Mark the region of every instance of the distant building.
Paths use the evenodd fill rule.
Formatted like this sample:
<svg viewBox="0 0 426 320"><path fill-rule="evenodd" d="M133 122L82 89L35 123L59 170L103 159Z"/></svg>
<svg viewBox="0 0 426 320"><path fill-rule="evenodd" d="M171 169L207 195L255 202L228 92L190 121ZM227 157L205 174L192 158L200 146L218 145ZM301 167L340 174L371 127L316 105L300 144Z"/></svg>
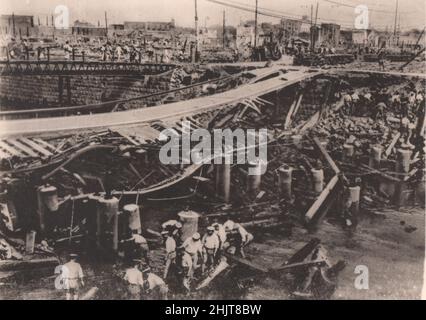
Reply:
<svg viewBox="0 0 426 320"><path fill-rule="evenodd" d="M320 37L320 43L327 46L337 47L339 45L340 41L340 25L331 23L323 23L321 24Z"/></svg>
<svg viewBox="0 0 426 320"><path fill-rule="evenodd" d="M409 31L401 33L399 36L398 42L402 45L407 46L412 46L419 45L424 48L426 45L426 40L424 31L422 34L421 30L414 29Z"/></svg>
<svg viewBox="0 0 426 320"><path fill-rule="evenodd" d="M340 33L340 42L342 45L347 47L352 46L353 42L353 36L352 38L353 32L352 30L341 30Z"/></svg>
<svg viewBox="0 0 426 320"><path fill-rule="evenodd" d="M17 37L22 36L22 37L26 36L28 37L34 35L36 31L34 24L34 17L26 15L0 15L0 33L4 35L9 35Z"/></svg>
<svg viewBox="0 0 426 320"><path fill-rule="evenodd" d="M124 29L124 24L112 24L108 26L108 35L115 36L122 36L126 34L125 27Z"/></svg>
<svg viewBox="0 0 426 320"><path fill-rule="evenodd" d="M128 21L124 22L124 29L129 31L136 30L144 31L149 32L166 32L171 31L175 29L175 22L173 18L170 22L138 22Z"/></svg>
<svg viewBox="0 0 426 320"><path fill-rule="evenodd" d="M281 18L281 26L284 34L283 35L285 39L289 39L297 36L301 33L302 27L302 20L298 20L292 19L283 18L282 20Z"/></svg>
<svg viewBox="0 0 426 320"><path fill-rule="evenodd" d="M236 47L239 49L249 45L254 46L255 33L255 29L254 25L248 24L242 24L238 26L237 25L236 34Z"/></svg>
<svg viewBox="0 0 426 320"><path fill-rule="evenodd" d="M72 34L74 35L89 36L102 37L106 36L106 28L104 27L98 27L88 22L80 21L79 22L78 20L74 22L72 29Z"/></svg>
<svg viewBox="0 0 426 320"><path fill-rule="evenodd" d="M212 28L202 28L198 31L200 32L199 37L199 44L206 46L209 46L214 47L219 46L218 32L219 31Z"/></svg>
<svg viewBox="0 0 426 320"><path fill-rule="evenodd" d="M352 33L352 38L353 44L367 46L378 46L379 42L379 35L375 30L369 29L365 29L363 30L353 30Z"/></svg>

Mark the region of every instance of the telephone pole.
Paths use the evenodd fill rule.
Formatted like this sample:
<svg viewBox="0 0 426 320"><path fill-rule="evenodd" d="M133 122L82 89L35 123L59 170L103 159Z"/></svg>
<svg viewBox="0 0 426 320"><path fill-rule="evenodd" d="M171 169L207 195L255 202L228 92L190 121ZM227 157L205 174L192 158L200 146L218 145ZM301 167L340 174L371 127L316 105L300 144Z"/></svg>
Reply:
<svg viewBox="0 0 426 320"><path fill-rule="evenodd" d="M12 19L13 33L13 37L16 37L16 33L15 22L15 16L13 12L12 15Z"/></svg>
<svg viewBox="0 0 426 320"><path fill-rule="evenodd" d="M397 29L397 24L398 8L398 0L396 0L395 18L394 25L394 37L396 37Z"/></svg>
<svg viewBox="0 0 426 320"><path fill-rule="evenodd" d="M107 11L105 11L105 24L106 38L108 41L108 24Z"/></svg>
<svg viewBox="0 0 426 320"><path fill-rule="evenodd" d="M257 26L258 22L258 0L256 0L255 13L255 31L254 48L258 47L257 46L257 36L258 30Z"/></svg>
<svg viewBox="0 0 426 320"><path fill-rule="evenodd" d="M194 64L197 60L198 48L199 43L198 39L199 35L198 20L198 5L197 0L193 0L195 1L195 51L193 59Z"/></svg>
<svg viewBox="0 0 426 320"><path fill-rule="evenodd" d="M226 45L226 38L225 40L226 34L226 14L224 9L223 12L223 49L225 49Z"/></svg>

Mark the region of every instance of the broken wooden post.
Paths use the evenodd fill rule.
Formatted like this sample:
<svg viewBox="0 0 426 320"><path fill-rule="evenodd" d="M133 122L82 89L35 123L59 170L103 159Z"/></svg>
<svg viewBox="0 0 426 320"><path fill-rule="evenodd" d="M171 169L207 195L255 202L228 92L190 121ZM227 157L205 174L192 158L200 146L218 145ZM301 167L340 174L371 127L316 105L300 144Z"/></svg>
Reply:
<svg viewBox="0 0 426 320"><path fill-rule="evenodd" d="M182 224L182 239L180 240L184 241L188 238L193 236L194 233L198 232L198 224L200 215L193 211L188 211L190 210L186 211L179 212L178 215Z"/></svg>
<svg viewBox="0 0 426 320"><path fill-rule="evenodd" d="M338 176L336 174L330 181L326 187L322 192L320 195L309 209L305 215L305 218L306 222L310 222L314 217L317 212L335 186L339 180Z"/></svg>
<svg viewBox="0 0 426 320"><path fill-rule="evenodd" d="M278 179L280 194L280 198L283 197L283 199L290 201L292 200L292 175L293 169L290 167L285 166L278 169Z"/></svg>
<svg viewBox="0 0 426 320"><path fill-rule="evenodd" d="M134 204L128 204L123 207L123 211L128 218L128 226L130 230L137 230L139 234L142 230L140 215L140 209L138 205Z"/></svg>
<svg viewBox="0 0 426 320"><path fill-rule="evenodd" d="M377 169L381 168L380 167L382 151L382 147L380 146L373 146L370 150L369 166L372 168Z"/></svg>
<svg viewBox="0 0 426 320"><path fill-rule="evenodd" d="M249 173L247 176L247 189L252 195L256 195L260 188L262 172L262 165L261 161L257 160L258 161L251 161L248 163L249 167L249 172L251 171L252 174Z"/></svg>
<svg viewBox="0 0 426 320"><path fill-rule="evenodd" d="M223 157L222 159L222 163L220 164L216 164L216 192L217 196L223 198L224 202L229 203L230 199L231 176L231 166L230 161L226 160L230 157Z"/></svg>
<svg viewBox="0 0 426 320"><path fill-rule="evenodd" d="M311 172L312 172L313 182L313 191L317 193L321 193L323 191L324 185L324 173L323 169L312 169Z"/></svg>

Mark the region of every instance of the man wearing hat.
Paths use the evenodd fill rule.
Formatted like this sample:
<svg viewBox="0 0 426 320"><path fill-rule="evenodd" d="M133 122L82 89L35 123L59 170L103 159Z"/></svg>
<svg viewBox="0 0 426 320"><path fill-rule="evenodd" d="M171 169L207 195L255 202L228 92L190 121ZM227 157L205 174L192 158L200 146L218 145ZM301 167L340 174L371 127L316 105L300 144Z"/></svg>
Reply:
<svg viewBox="0 0 426 320"><path fill-rule="evenodd" d="M167 231L171 233L174 237L177 243L181 241L180 239L181 235L182 224L179 221L175 220L168 220L162 224L162 227L163 231Z"/></svg>
<svg viewBox="0 0 426 320"><path fill-rule="evenodd" d="M204 273L205 270L211 268L214 264L216 255L219 249L219 239L217 235L216 236L214 227L210 226L207 229L207 233L203 236L202 240L204 256L202 271Z"/></svg>
<svg viewBox="0 0 426 320"><path fill-rule="evenodd" d="M62 271L61 275L64 282L64 287L66 290L66 299L69 300L73 299L78 301L79 297L79 293L80 285L84 287L84 277L82 269L80 264L76 262L78 255L73 253L69 256L71 260L62 266Z"/></svg>
<svg viewBox="0 0 426 320"><path fill-rule="evenodd" d="M240 254L245 259L245 254L243 248L248 244L254 239L253 235L246 231L240 224L235 222L229 219L224 225L227 236L228 241L224 248L225 250L231 246L235 246L236 249Z"/></svg>
<svg viewBox="0 0 426 320"><path fill-rule="evenodd" d="M142 273L139 268L141 262L142 261L138 259L134 259L133 262L133 266L130 268L126 269L125 276L124 274L124 279L128 284L128 289L129 299L132 300L140 300L141 298L141 288L142 288L144 284L143 277Z"/></svg>
<svg viewBox="0 0 426 320"><path fill-rule="evenodd" d="M163 231L161 234L165 240L166 258L166 262L164 272L163 279L167 279L168 274L169 272L170 266L175 264L176 262L176 242L173 236L167 231Z"/></svg>
<svg viewBox="0 0 426 320"><path fill-rule="evenodd" d="M191 237L187 239L183 242L182 247L185 251L185 252L191 256L192 260L192 271L193 271L198 268L198 257L200 254L201 258L203 254L202 249L202 244L200 240L201 236L198 232Z"/></svg>
<svg viewBox="0 0 426 320"><path fill-rule="evenodd" d="M132 259L144 259L145 263L149 264L149 259L148 255L149 249L147 241L139 232L136 228L135 230L132 230L132 235L127 239L119 241L124 245L124 249L126 258Z"/></svg>
<svg viewBox="0 0 426 320"><path fill-rule="evenodd" d="M222 247L226 240L226 233L225 229L223 225L216 222L217 223L213 223L212 227L213 226L215 230L215 234L218 236L219 242L219 248L223 248Z"/></svg>
<svg viewBox="0 0 426 320"><path fill-rule="evenodd" d="M183 285L189 292L190 290L190 284L192 279L193 273L193 261L191 255L185 251L184 251L182 256L181 259L181 264L183 271Z"/></svg>
<svg viewBox="0 0 426 320"><path fill-rule="evenodd" d="M169 291L168 287L164 281L160 277L153 273L152 273L150 268L149 267L144 270L143 271L143 278L145 279L144 284L144 288L148 294L152 294L152 298L156 300L167 300L168 298L168 291Z"/></svg>

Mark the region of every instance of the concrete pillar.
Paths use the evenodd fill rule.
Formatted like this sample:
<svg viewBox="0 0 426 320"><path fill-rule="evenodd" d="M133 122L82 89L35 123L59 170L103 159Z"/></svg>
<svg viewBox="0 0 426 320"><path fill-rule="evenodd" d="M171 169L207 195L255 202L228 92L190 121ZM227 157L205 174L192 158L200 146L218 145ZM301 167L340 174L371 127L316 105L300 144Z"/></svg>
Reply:
<svg viewBox="0 0 426 320"><path fill-rule="evenodd" d="M360 194L361 188L358 186L354 186L356 187L350 187L349 190L352 204L351 207L351 212L353 217L354 217L358 216L359 212L360 198Z"/></svg>
<svg viewBox="0 0 426 320"><path fill-rule="evenodd" d="M26 235L26 240L25 253L28 254L34 254L35 244L36 232L34 231L28 231Z"/></svg>
<svg viewBox="0 0 426 320"><path fill-rule="evenodd" d="M290 167L283 167L278 169L278 178L280 193L280 199L281 197L287 200L292 200L292 175L293 169Z"/></svg>
<svg viewBox="0 0 426 320"><path fill-rule="evenodd" d="M261 182L262 164L260 161L252 161L248 163L249 167L249 170L250 168L252 172L251 176L249 173L247 176L247 189L249 193L255 194L259 191Z"/></svg>
<svg viewBox="0 0 426 320"><path fill-rule="evenodd" d="M323 191L324 185L324 173L323 169L312 169L311 172L312 172L313 180L313 191L317 193L321 193Z"/></svg>
<svg viewBox="0 0 426 320"><path fill-rule="evenodd" d="M46 225L46 214L49 212L53 212L58 210L59 206L57 191L56 187L50 186L41 186L37 188L37 203L38 225L39 229L42 233L46 231L47 226Z"/></svg>
<svg viewBox="0 0 426 320"><path fill-rule="evenodd" d="M57 188L53 186L43 186L40 188L40 192L42 196L43 201L49 211L56 212L59 208L59 202L58 197Z"/></svg>
<svg viewBox="0 0 426 320"><path fill-rule="evenodd" d="M179 218L182 223L182 239L180 240L184 241L195 233L198 232L198 223L200 215L197 213L193 211L183 211L179 213L178 214Z"/></svg>
<svg viewBox="0 0 426 320"><path fill-rule="evenodd" d="M406 203L406 199L407 183L403 181L405 175L409 173L410 169L412 150L398 149L397 150L396 171L403 174L400 177L401 181L397 183L396 193L395 202L396 200L396 205L400 206L404 206Z"/></svg>
<svg viewBox="0 0 426 320"><path fill-rule="evenodd" d="M106 226L112 222L112 234L113 232L112 246L113 250L118 250L118 223L119 201L116 197L110 198L112 199L99 198L97 208L97 244L100 248L102 244L102 236L105 231Z"/></svg>
<svg viewBox="0 0 426 320"><path fill-rule="evenodd" d="M353 158L354 154L354 146L350 144L344 144L343 147L343 161L351 162Z"/></svg>
<svg viewBox="0 0 426 320"><path fill-rule="evenodd" d="M128 218L128 226L130 230L136 230L140 233L142 231L141 224L140 213L140 209L138 205L134 204L129 204L125 206L124 206L123 210L126 215Z"/></svg>
<svg viewBox="0 0 426 320"><path fill-rule="evenodd" d="M397 153L396 172L403 173L409 173L410 169L411 157L412 151L410 150L399 149L398 148Z"/></svg>
<svg viewBox="0 0 426 320"><path fill-rule="evenodd" d="M231 165L226 163L225 162L225 157L222 164L216 164L216 192L217 196L222 197L225 202L229 204L230 198L231 175Z"/></svg>
<svg viewBox="0 0 426 320"><path fill-rule="evenodd" d="M370 149L370 153L369 166L373 168L378 169L380 168L381 157L382 153L383 150L381 146L374 146Z"/></svg>

